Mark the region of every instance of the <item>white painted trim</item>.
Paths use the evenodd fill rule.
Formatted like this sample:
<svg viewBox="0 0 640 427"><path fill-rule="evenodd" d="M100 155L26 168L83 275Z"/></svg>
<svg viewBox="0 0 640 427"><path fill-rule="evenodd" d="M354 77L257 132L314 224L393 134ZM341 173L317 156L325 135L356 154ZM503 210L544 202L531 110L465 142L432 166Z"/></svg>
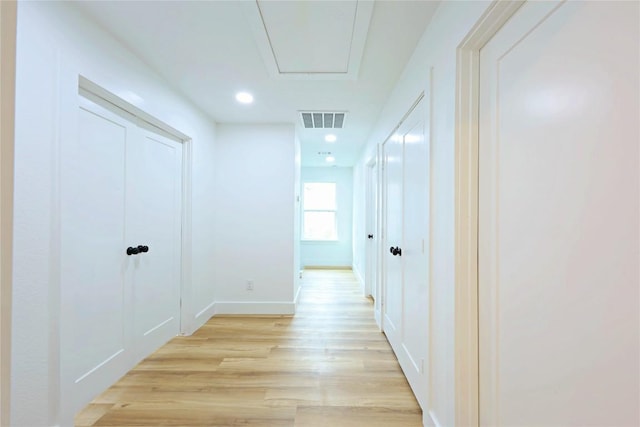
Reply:
<svg viewBox="0 0 640 427"><path fill-rule="evenodd" d="M79 82L79 88L88 92L96 96L118 108L128 113L133 115L147 123L169 134L182 142L192 140L189 136L183 133L134 105L126 101L120 97L107 90L83 76L79 74L78 78Z"/></svg>
<svg viewBox="0 0 640 427"><path fill-rule="evenodd" d="M226 302L216 302L214 305L214 316L219 315L295 315L295 302L236 302L228 301Z"/></svg>
<svg viewBox="0 0 640 427"><path fill-rule="evenodd" d="M301 293L302 289L302 284L300 287L299 285L296 294L294 298L294 304L296 308L298 308L297 307Z"/></svg>
<svg viewBox="0 0 640 427"><path fill-rule="evenodd" d="M182 179L182 189L181 242L182 246L181 251L181 273L180 296L181 300L180 305L180 333L183 335L190 335L196 331L201 324L198 324L198 319L203 311L194 316L192 288L192 176L193 154L193 143L191 138L183 140Z"/></svg>
<svg viewBox="0 0 640 427"><path fill-rule="evenodd" d="M14 136L15 106L16 29L17 4L15 1L0 1L0 55L1 59L0 68L0 246L0 426L10 425L10 393L11 363L12 267L13 216Z"/></svg>
<svg viewBox="0 0 640 427"><path fill-rule="evenodd" d="M62 312L63 308L61 304L62 289L61 285L62 209L61 189L62 178L61 174L62 154L62 142L66 136L67 129L63 126L63 99L61 95L65 87L65 83L62 79L62 64L60 50L55 50L55 89L54 98L56 102L53 113L54 121L53 132L54 136L51 146L51 165L50 196L51 206L49 256L49 339L49 363L50 367L48 389L48 395L50 412L49 421L60 421L62 414L62 356Z"/></svg>
<svg viewBox="0 0 640 427"><path fill-rule="evenodd" d="M365 281L361 273L355 264L352 265L352 270L358 281L359 282L360 288L364 295L367 296L366 293L366 286Z"/></svg>
<svg viewBox="0 0 640 427"><path fill-rule="evenodd" d="M383 318L382 314L383 306L382 276L384 272L383 267L383 224L382 226L383 215L382 211L383 205L383 197L382 186L383 170L382 145L378 144L375 148L374 158L376 163L375 167L377 180L375 186L377 202L376 222L374 232L376 233L374 249L377 253L376 273L376 297L374 301L374 316L380 331L383 332Z"/></svg>
<svg viewBox="0 0 640 427"><path fill-rule="evenodd" d="M374 287L377 292L377 283L372 283L373 271L377 269L377 264L373 265L373 259L378 249L378 238L377 223L378 218L377 203L372 203L372 199L377 202L378 182L372 182L377 166L377 160L376 156L372 156L369 160L365 162L364 172L365 188L365 230L366 234L373 233L374 237L373 241L365 240L365 269L364 292L364 296L372 296L375 294ZM379 278L375 275L376 281Z"/></svg>
<svg viewBox="0 0 640 427"><path fill-rule="evenodd" d="M194 330L191 331L191 334L210 319L215 313L215 301L213 301L200 311L194 316L197 322L194 326Z"/></svg>
<svg viewBox="0 0 640 427"><path fill-rule="evenodd" d="M455 154L455 387L455 426L479 426L478 313L478 264L477 255L478 233L478 151L479 51L520 7L525 1L510 1L496 0L487 9L460 44L457 51L456 93Z"/></svg>
<svg viewBox="0 0 640 427"><path fill-rule="evenodd" d="M424 411L423 414L423 426L426 427L440 427L442 426L433 412L434 411Z"/></svg>

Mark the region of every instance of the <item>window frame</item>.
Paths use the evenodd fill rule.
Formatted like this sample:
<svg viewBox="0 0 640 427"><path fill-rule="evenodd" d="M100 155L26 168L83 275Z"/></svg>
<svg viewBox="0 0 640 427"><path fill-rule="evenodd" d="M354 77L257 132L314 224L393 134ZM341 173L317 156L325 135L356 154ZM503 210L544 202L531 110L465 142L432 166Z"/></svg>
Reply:
<svg viewBox="0 0 640 427"><path fill-rule="evenodd" d="M339 241L338 212L339 208L338 201L338 185L336 181L316 180L311 180L307 181L302 181L302 188L301 218L300 237L301 242L329 243L334 243ZM330 212L334 213L334 222L335 238L329 239L325 239L309 238L305 237L305 212ZM334 209L305 209L305 192L304 187L308 184L333 184L335 189Z"/></svg>

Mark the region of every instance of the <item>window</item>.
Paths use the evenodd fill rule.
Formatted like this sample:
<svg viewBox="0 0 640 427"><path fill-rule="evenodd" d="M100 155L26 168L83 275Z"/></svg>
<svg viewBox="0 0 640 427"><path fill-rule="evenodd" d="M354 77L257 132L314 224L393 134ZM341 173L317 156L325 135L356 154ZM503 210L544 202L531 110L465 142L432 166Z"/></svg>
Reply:
<svg viewBox="0 0 640 427"><path fill-rule="evenodd" d="M303 188L303 240L337 240L336 205L336 183L304 183Z"/></svg>

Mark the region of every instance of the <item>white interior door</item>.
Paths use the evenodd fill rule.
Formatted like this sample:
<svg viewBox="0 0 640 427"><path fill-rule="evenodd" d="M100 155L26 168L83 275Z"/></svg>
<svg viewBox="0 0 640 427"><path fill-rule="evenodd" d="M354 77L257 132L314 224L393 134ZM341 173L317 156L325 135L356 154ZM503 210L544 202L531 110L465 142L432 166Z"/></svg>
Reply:
<svg viewBox="0 0 640 427"><path fill-rule="evenodd" d="M480 63L479 312L480 375L480 416L482 426L639 426L639 415L639 191L639 2L530 2L525 4L481 51Z"/></svg>
<svg viewBox="0 0 640 427"><path fill-rule="evenodd" d="M63 396L74 412L86 404L87 398L106 388L130 368L132 357L130 330L127 326L131 321L131 306L126 303L128 265L130 261L125 252L125 215L126 179L125 161L128 139L137 130L131 122L81 97L81 104L78 113L78 138L65 141L62 147L61 213L61 293L62 307L61 342L63 370Z"/></svg>
<svg viewBox="0 0 640 427"><path fill-rule="evenodd" d="M396 134L391 137L383 144L384 166L385 208L384 219L385 223L384 232L384 294L382 310L383 316L383 329L391 345L395 348L400 348L402 341L403 293L403 258L398 252L402 247L403 227L402 209L403 205L403 150L402 135Z"/></svg>
<svg viewBox="0 0 640 427"><path fill-rule="evenodd" d="M365 209L366 221L366 257L365 280L365 295L370 296L375 300L376 286L376 273L377 261L376 257L377 239L377 232L376 228L377 222L377 196L376 198L377 185L375 178L376 162L367 165L366 173L366 205Z"/></svg>
<svg viewBox="0 0 640 427"><path fill-rule="evenodd" d="M383 145L384 163L384 209L384 272L383 329L420 404L425 408L427 396L426 361L428 352L429 312L429 237L429 148L426 132L424 102L420 101L411 111L397 130Z"/></svg>
<svg viewBox="0 0 640 427"><path fill-rule="evenodd" d="M428 192L429 160L428 142L425 132L424 101L421 101L413 110L400 128L404 143L403 180L403 227L402 252L404 274L403 278L402 311L402 346L395 351L399 361L416 397L424 408L426 403L427 381L425 377L425 361L427 354L429 323L429 303L428 296L429 258L428 254L429 244L428 228L429 224L429 196Z"/></svg>
<svg viewBox="0 0 640 427"><path fill-rule="evenodd" d="M127 234L129 244L146 247L148 251L133 256L132 282L134 323L134 337L137 357L142 358L149 354L179 333L180 315L181 202L182 186L181 180L182 162L182 144L158 133L139 128L139 137L129 152L129 176L131 180L127 206L128 213Z"/></svg>

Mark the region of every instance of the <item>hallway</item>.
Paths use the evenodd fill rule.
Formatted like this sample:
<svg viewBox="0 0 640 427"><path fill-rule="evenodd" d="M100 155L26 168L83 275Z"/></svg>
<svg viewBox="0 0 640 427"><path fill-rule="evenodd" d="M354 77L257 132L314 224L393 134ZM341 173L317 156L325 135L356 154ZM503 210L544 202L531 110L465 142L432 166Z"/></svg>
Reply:
<svg viewBox="0 0 640 427"><path fill-rule="evenodd" d="M142 362L118 382L96 399L76 417L76 427L99 426L276 426L397 427L422 425L421 411L400 369L392 350L374 322L371 302L363 297L357 281L351 271L307 270L304 274L300 299L296 317L214 317L192 336L175 338Z"/></svg>

